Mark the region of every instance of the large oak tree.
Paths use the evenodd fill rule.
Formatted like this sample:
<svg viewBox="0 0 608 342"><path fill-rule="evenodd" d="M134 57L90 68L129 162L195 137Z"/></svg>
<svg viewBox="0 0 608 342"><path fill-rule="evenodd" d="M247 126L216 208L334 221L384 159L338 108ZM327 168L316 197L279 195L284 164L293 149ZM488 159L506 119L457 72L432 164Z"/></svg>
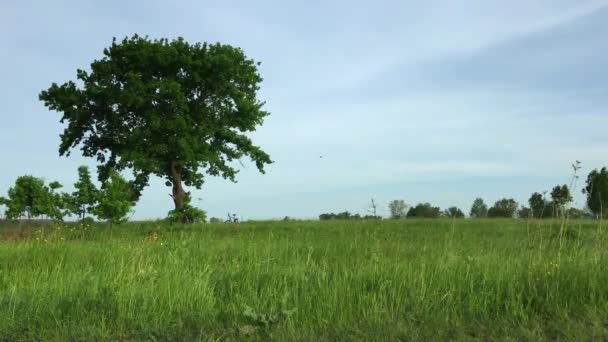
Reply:
<svg viewBox="0 0 608 342"><path fill-rule="evenodd" d="M90 72L77 69L77 82L70 81L61 85L53 84L38 96L48 108L63 114L60 122L68 124L61 136L60 155L70 155L70 150L79 146L84 156L96 158L100 164L98 168L100 181L108 179L112 171L128 169L133 171L135 192L139 196L152 174L166 179L166 185L172 187L171 195L176 209L180 209L189 202L189 193L184 190L184 185L201 188L205 174L222 177L234 181L237 171L232 162L248 156L263 174L265 165L272 162L268 154L252 142L247 133L255 130L269 113L261 109L265 103L256 98L261 78L257 68L260 64L247 58L241 49L221 44L191 44L180 38L171 41L166 39L153 40L135 35L118 42L115 38L110 47L103 50L103 58L93 61Z"/></svg>

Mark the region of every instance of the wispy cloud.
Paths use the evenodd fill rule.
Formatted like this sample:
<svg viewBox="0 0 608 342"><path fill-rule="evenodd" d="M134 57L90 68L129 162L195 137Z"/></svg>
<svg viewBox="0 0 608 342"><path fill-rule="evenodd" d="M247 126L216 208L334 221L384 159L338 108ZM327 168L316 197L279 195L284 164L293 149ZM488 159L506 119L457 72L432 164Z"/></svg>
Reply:
<svg viewBox="0 0 608 342"><path fill-rule="evenodd" d="M31 173L62 181L69 191L78 164L95 162L74 156L68 159L57 157L58 135L62 129L56 113L49 113L37 100L38 92L52 83L74 78L76 68L85 68L113 38L139 33L157 37L184 37L191 41L218 41L242 47L249 56L262 62L261 71L264 78L261 94L272 114L253 138L277 161L261 176L250 166L242 170L238 185L210 177L202 191L194 191L203 201L198 203L215 215L234 210L248 217L315 216L321 211L348 209L362 211L371 195L385 202L399 195L411 203L424 200L467 208L478 194L491 201L501 196L512 196L523 202L530 193L567 180L571 160L583 159L585 170L605 164L608 93L608 51L602 39L608 32L608 2L591 0L485 1L450 2L446 1L288 1L226 1L222 2L178 1L87 1L65 0L51 2L7 0L0 2L0 37L4 44L0 52L0 92L7 94L1 111L0 142L3 171L0 177L0 193L4 193L19 174ZM159 217L172 205L162 182L153 180L137 209L136 218Z"/></svg>

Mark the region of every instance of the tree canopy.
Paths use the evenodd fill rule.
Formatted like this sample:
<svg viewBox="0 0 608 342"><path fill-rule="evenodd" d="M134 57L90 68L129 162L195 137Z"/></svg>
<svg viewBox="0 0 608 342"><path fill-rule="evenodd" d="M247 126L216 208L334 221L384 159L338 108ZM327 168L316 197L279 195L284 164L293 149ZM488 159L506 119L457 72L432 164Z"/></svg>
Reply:
<svg viewBox="0 0 608 342"><path fill-rule="evenodd" d="M551 194L552 201L554 206L554 216L560 216L565 214L565 208L568 203L572 201L572 197L569 190L568 186L564 184L564 185L560 186L558 185L553 188Z"/></svg>
<svg viewBox="0 0 608 342"><path fill-rule="evenodd" d="M482 198L476 198L473 203L470 212L470 217L473 218L483 218L487 217L488 209L487 205L484 202Z"/></svg>
<svg viewBox="0 0 608 342"><path fill-rule="evenodd" d="M457 207L450 207L446 209L443 214L445 217L454 218L464 218L465 216L463 211Z"/></svg>
<svg viewBox="0 0 608 342"><path fill-rule="evenodd" d="M118 224L124 222L128 213L129 213L134 204L134 196L129 182L122 177L117 171L113 170L110 173L110 177L103 183L101 188L96 194L97 203L92 210L99 218L105 220L111 224L109 225Z"/></svg>
<svg viewBox="0 0 608 342"><path fill-rule="evenodd" d="M74 214L83 222L87 214L90 213L97 202L98 191L94 184L92 183L89 168L85 166L80 166L78 169L78 181L74 185L75 191L70 195L64 196L65 198L66 205L70 213Z"/></svg>
<svg viewBox="0 0 608 342"><path fill-rule="evenodd" d="M389 207L391 218L396 219L406 218L406 213L407 205L404 200L394 200L389 203Z"/></svg>
<svg viewBox="0 0 608 342"><path fill-rule="evenodd" d="M542 194L535 191L530 197L528 201L530 207L531 213L532 218L543 218L551 215L551 211L549 207L547 202Z"/></svg>
<svg viewBox="0 0 608 342"><path fill-rule="evenodd" d="M23 217L28 219L44 216L54 219L59 220L63 219L63 214L61 210L61 200L59 194L54 193L54 190L61 188L61 184L57 182L52 182L47 186L42 179L29 175L25 175L17 178L14 186L9 189L7 198L0 197L0 204L4 204L7 208L5 214L8 219L17 219Z"/></svg>
<svg viewBox="0 0 608 342"><path fill-rule="evenodd" d="M415 206L410 207L407 213L406 217L411 218L439 218L442 213L440 207L434 207L429 203L420 203Z"/></svg>
<svg viewBox="0 0 608 342"><path fill-rule="evenodd" d="M253 143L247 133L255 130L269 113L261 109L264 104L256 96L262 79L257 69L259 63L247 58L242 50L229 45L200 43L191 44L180 38L173 40L161 39L153 40L135 35L118 42L115 38L110 47L103 50L103 58L91 62L90 71L77 70L76 76L79 82L70 81L61 85L54 83L48 89L41 92L39 97L49 109L62 113L61 123L68 124L61 136L60 155L69 155L72 149L80 146L83 156L96 158L99 163L99 177L102 182L109 178L111 170L131 169L134 176L133 186L137 196L147 184L151 174L166 179L166 185L172 187L171 195L177 210L187 203L188 193L183 189L183 185L201 188L205 173L234 181L238 171L232 162L248 156L260 172L264 172L264 166L272 162L269 155Z"/></svg>
<svg viewBox="0 0 608 342"><path fill-rule="evenodd" d="M518 204L513 198L507 199L506 197L495 202L494 206L491 207L488 211L488 217L494 217L513 218L518 208Z"/></svg>
<svg viewBox="0 0 608 342"><path fill-rule="evenodd" d="M588 208L598 217L601 216L608 218L608 169L605 167L599 170L596 169L590 172L587 178L585 187L582 192L587 196L586 200Z"/></svg>

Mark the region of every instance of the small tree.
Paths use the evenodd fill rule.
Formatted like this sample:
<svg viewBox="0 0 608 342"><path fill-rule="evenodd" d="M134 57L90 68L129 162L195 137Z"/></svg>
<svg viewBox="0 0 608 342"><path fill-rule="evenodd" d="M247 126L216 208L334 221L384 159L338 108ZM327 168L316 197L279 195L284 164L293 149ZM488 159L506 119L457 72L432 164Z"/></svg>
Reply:
<svg viewBox="0 0 608 342"><path fill-rule="evenodd" d="M509 199L503 198L503 199L496 201L493 207L488 210L488 217L492 217L495 218L500 217L509 218L513 218L516 212L518 207L518 203L513 199Z"/></svg>
<svg viewBox="0 0 608 342"><path fill-rule="evenodd" d="M1 202L7 207L5 214L8 219L16 219L24 217L29 221L33 218L42 216L46 216L56 220L60 220L64 217L61 211L62 203L59 195L55 194L54 190L59 189L62 185L57 182L53 182L48 186L45 185L43 180L33 176L25 175L17 178L14 186L9 189L7 198L2 198Z"/></svg>
<svg viewBox="0 0 608 342"><path fill-rule="evenodd" d="M483 218L487 217L488 209L487 205L484 202L482 198L476 198L473 203L470 212L470 217L473 218Z"/></svg>
<svg viewBox="0 0 608 342"><path fill-rule="evenodd" d="M551 212L548 208L547 203L543 195L535 191L531 196L528 201L530 207L532 218L541 218L545 217L546 213L544 212Z"/></svg>
<svg viewBox="0 0 608 342"><path fill-rule="evenodd" d="M394 200L389 203L389 207L391 218L396 219L406 218L406 213L407 205L404 200Z"/></svg>
<svg viewBox="0 0 608 342"><path fill-rule="evenodd" d="M582 192L587 196L586 200L588 208L591 210L596 217L608 218L608 169L605 167L599 170L596 169L590 172L587 178L585 187Z"/></svg>
<svg viewBox="0 0 608 342"><path fill-rule="evenodd" d="M465 216L461 209L460 209L456 207L450 207L444 211L444 215L445 217L454 218L464 218Z"/></svg>
<svg viewBox="0 0 608 342"><path fill-rule="evenodd" d="M65 214L65 210L66 204L63 199L64 199L64 193L59 193L55 191L63 187L63 185L56 181L49 183L48 190L46 209L46 214L54 220L58 221L62 221Z"/></svg>
<svg viewBox="0 0 608 342"><path fill-rule="evenodd" d="M554 216L563 216L566 212L566 205L573 199L570 193L568 186L564 184L565 185L559 186L555 186L552 190L551 195L552 201L554 205Z"/></svg>
<svg viewBox="0 0 608 342"><path fill-rule="evenodd" d="M84 166L80 166L78 169L78 181L74 184L75 190L68 198L69 203L68 208L70 212L78 217L83 223L87 214L90 213L97 203L98 191L94 184L92 183L90 173L88 167Z"/></svg>
<svg viewBox="0 0 608 342"><path fill-rule="evenodd" d="M97 197L98 201L97 205L92 210L93 213L101 219L109 222L111 227L115 224L119 224L126 221L126 216L131 210L135 203L135 197L132 188L132 184L126 180L115 170L111 171L109 179L103 182Z"/></svg>

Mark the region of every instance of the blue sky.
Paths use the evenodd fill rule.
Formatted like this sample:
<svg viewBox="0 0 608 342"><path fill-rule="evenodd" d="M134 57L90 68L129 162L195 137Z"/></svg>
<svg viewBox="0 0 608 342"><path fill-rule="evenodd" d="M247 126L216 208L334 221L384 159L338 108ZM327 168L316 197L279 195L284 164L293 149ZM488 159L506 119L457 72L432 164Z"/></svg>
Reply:
<svg viewBox="0 0 608 342"><path fill-rule="evenodd" d="M607 165L608 48L604 42L608 32L608 1L575 0L501 1L222 1L56 1L0 0L0 94L0 194L4 194L19 175L30 174L62 182L71 192L78 165L96 165L74 153L68 158L58 156L60 114L47 111L36 95L52 83L74 79L76 68L86 68L116 38L136 33L154 38L181 36L192 42L220 42L241 47L249 57L262 62L261 72L264 79L260 96L271 115L253 137L275 160L263 176L245 162L236 183L208 177L202 190L192 189L196 203L211 215L224 217L229 210L245 218L315 217L322 212L338 211L365 212L372 197L379 203L380 214L386 215L388 201L401 198L411 205L425 200L442 207L457 205L467 213L474 198L481 195L489 205L501 197L512 197L524 204L531 193L570 181L570 164L577 159L583 161L582 179L591 169ZM133 213L133 219L162 218L172 205L168 190L160 179L153 179ZM577 190L576 205L583 206L583 197Z"/></svg>

